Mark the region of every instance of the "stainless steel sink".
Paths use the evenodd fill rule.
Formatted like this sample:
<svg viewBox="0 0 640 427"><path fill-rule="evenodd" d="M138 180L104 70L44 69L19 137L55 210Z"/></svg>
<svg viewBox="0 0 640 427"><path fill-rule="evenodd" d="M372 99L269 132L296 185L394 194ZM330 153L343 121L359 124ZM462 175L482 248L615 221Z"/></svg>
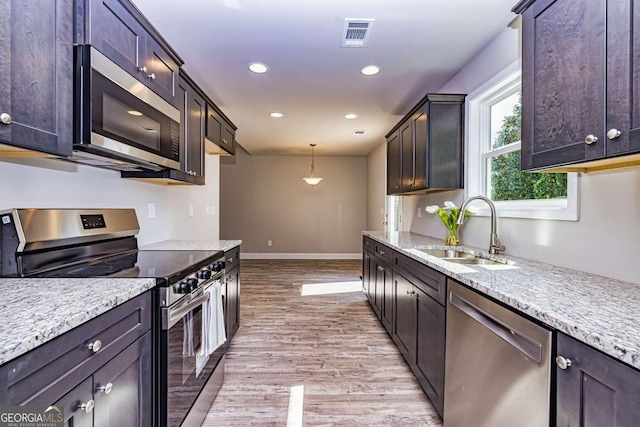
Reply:
<svg viewBox="0 0 640 427"><path fill-rule="evenodd" d="M417 249L427 254L441 259L444 261L460 264L473 265L500 265L511 264L510 262L504 261L499 261L482 258L473 254L451 249Z"/></svg>
<svg viewBox="0 0 640 427"><path fill-rule="evenodd" d="M432 256L439 258L445 258L450 259L448 258L459 259L471 259L475 258L475 255L455 250L449 249L419 249L420 251Z"/></svg>

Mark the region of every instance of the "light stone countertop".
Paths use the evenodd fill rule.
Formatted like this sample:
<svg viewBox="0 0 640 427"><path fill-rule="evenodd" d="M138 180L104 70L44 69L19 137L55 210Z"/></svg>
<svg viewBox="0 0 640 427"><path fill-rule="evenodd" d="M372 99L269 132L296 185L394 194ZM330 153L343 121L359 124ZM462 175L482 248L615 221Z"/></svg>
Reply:
<svg viewBox="0 0 640 427"><path fill-rule="evenodd" d="M133 298L154 287L157 282L153 279L108 278L74 279L2 278L0 282L0 290L3 302L0 306L0 365L12 360L33 349Z"/></svg>
<svg viewBox="0 0 640 427"><path fill-rule="evenodd" d="M630 365L640 369L640 330L638 326L640 315L640 285L557 266L506 255L489 256L486 250L462 245L458 249L491 258L506 260L515 264L494 269L489 266L453 264L415 249L429 247L445 248L442 240L408 232L364 232L363 234L453 278L550 326Z"/></svg>
<svg viewBox="0 0 640 427"><path fill-rule="evenodd" d="M157 242L140 247L140 250L189 250L193 251L204 250L218 250L227 251L241 245L242 241L240 240L167 240L165 241Z"/></svg>

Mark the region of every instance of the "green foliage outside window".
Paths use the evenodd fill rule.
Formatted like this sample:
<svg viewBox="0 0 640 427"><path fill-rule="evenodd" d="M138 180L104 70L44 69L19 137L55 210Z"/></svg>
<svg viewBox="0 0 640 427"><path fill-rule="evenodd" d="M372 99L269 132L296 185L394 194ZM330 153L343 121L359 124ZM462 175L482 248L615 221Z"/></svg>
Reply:
<svg viewBox="0 0 640 427"><path fill-rule="evenodd" d="M567 173L552 173L520 172L520 150L490 158L489 158L491 174L491 199L495 201L567 198ZM502 126L491 148L498 148L521 140L521 104L516 104L511 115L504 117Z"/></svg>

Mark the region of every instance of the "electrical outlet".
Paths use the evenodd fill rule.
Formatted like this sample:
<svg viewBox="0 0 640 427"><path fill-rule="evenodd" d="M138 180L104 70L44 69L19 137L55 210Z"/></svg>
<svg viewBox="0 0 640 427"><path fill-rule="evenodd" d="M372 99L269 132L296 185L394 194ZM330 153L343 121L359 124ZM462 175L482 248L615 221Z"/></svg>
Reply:
<svg viewBox="0 0 640 427"><path fill-rule="evenodd" d="M216 207L215 205L211 205L210 207L211 215L216 215Z"/></svg>
<svg viewBox="0 0 640 427"><path fill-rule="evenodd" d="M190 204L189 203L188 212L189 216L192 217L194 216L194 205Z"/></svg>
<svg viewBox="0 0 640 427"><path fill-rule="evenodd" d="M272 247L272 240L268 240L267 242L267 246L270 247Z"/></svg>
<svg viewBox="0 0 640 427"><path fill-rule="evenodd" d="M155 203L148 203L148 217L149 219L153 219L156 218L156 214Z"/></svg>
<svg viewBox="0 0 640 427"><path fill-rule="evenodd" d="M420 218L421 218L422 211L422 207L417 207L417 217Z"/></svg>

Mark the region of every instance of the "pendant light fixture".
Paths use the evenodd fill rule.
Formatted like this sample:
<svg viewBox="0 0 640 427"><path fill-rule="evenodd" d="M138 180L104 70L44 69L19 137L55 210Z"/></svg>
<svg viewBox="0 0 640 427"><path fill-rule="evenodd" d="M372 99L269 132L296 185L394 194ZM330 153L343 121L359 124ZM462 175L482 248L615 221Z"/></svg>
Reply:
<svg viewBox="0 0 640 427"><path fill-rule="evenodd" d="M312 186L314 186L318 184L323 178L317 177L315 175L314 154L314 148L317 144L310 144L312 152L312 157L311 168L310 172L309 177L302 178L306 183Z"/></svg>

